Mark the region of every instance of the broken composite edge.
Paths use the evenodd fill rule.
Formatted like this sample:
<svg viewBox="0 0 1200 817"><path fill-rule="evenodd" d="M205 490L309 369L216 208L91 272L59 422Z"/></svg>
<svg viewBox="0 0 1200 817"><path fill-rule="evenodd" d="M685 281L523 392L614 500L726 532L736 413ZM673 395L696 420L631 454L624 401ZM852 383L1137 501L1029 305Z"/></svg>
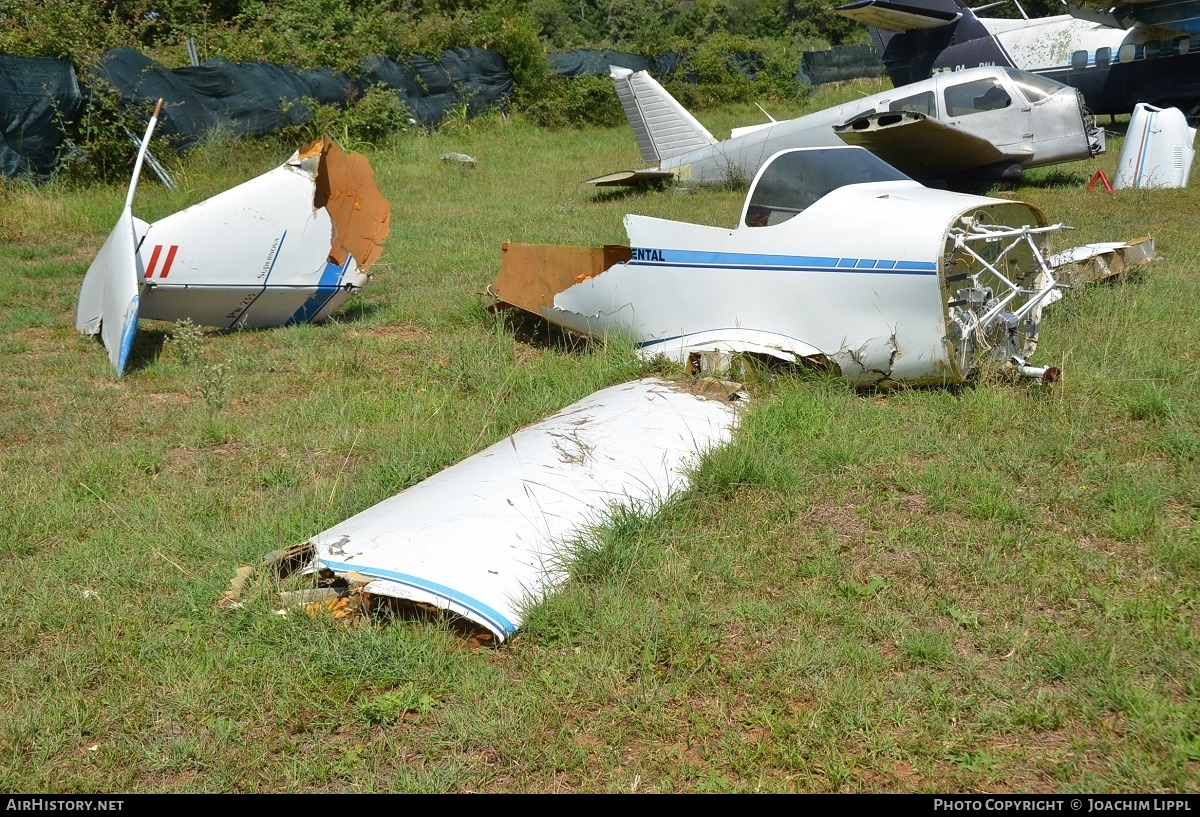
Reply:
<svg viewBox="0 0 1200 817"><path fill-rule="evenodd" d="M606 388L310 538L315 568L370 579L363 592L427 604L459 615L489 630L502 643L521 628L525 609L561 583L573 544L593 526L603 524L619 507L652 511L687 486L689 471L704 453L730 440L739 412L731 400L701 395L677 383L651 378Z"/></svg>
<svg viewBox="0 0 1200 817"><path fill-rule="evenodd" d="M332 139L326 137L296 152L282 166L153 223L144 222L130 213L139 164L120 221L85 275L78 302L76 326L83 334L100 334L119 377L123 373L139 317L167 321L191 320L194 324L229 329L261 328L323 321L364 286L389 231L390 206L376 186L368 160L359 154L345 153Z"/></svg>
<svg viewBox="0 0 1200 817"><path fill-rule="evenodd" d="M1087 244L1068 249L1050 256L1047 261L1052 268L1061 287L1071 288L1116 277L1135 268L1143 266L1157 259L1153 236L1148 235L1128 242L1104 242ZM1048 300L1054 301L1061 298L1061 293L1057 293Z"/></svg>

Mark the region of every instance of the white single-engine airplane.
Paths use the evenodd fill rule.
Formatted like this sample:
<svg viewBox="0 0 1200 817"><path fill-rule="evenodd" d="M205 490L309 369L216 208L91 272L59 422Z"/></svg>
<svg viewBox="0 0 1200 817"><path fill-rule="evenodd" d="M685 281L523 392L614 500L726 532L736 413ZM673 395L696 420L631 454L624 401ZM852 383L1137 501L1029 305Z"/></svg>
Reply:
<svg viewBox="0 0 1200 817"><path fill-rule="evenodd" d="M971 380L989 360L1012 366L1022 373L1050 382L1058 371L1026 364L1036 345L1043 302L1057 287L1047 260L1049 237L1063 225L1048 225L1041 211L1027 203L926 188L860 147L796 148L775 153L760 169L746 197L738 227L730 229L631 215L624 217L630 245L594 249L505 243L501 269L488 290L502 304L517 306L583 335L630 335L648 358L659 354L698 369L732 354L768 355L788 362L808 361L832 367L857 387L952 384Z"/></svg>
<svg viewBox="0 0 1200 817"><path fill-rule="evenodd" d="M628 185L673 178L685 182L718 184L737 179L751 180L765 160L784 148L861 145L912 178L932 186L966 188L1020 179L1024 169L1092 158L1105 150L1104 132L1086 112L1078 90L1011 68L982 68L938 76L801 117L734 129L730 138L720 142L647 73L612 67L611 75L645 162L654 167L619 172L588 180L593 185Z"/></svg>
<svg viewBox="0 0 1200 817"><path fill-rule="evenodd" d="M1139 102L1164 108L1179 107L1186 115L1200 114L1200 0L1132 0L1113 6L1066 4L1064 14L1028 19L1018 4L1022 19L980 16L987 10L1004 4L1004 0L970 8L964 0L858 0L836 8L837 13L867 25L875 48L895 86L919 81L941 72L952 72L979 66L1012 66L1080 89L1091 112L1098 114L1129 114Z"/></svg>
<svg viewBox="0 0 1200 817"><path fill-rule="evenodd" d="M256 328L322 321L363 287L389 230L390 207L375 185L368 161L360 154L347 154L328 137L298 151L279 168L151 224L132 216L131 207L140 167L157 115L146 131L122 217L84 276L78 301L75 327L84 334L100 334L118 378L125 372L139 317L172 321L188 319L197 324L225 328Z"/></svg>

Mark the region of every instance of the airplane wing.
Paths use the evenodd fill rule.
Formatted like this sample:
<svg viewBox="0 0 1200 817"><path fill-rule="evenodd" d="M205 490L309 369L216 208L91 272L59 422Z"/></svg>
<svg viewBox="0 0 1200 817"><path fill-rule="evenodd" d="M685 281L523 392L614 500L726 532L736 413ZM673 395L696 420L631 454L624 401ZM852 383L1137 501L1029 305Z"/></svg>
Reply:
<svg viewBox="0 0 1200 817"><path fill-rule="evenodd" d="M944 177L982 166L1004 161L1018 162L1031 156L1033 151L1004 151L991 142L918 112L902 111L884 111L860 116L832 129L847 144L864 147L905 174L915 178Z"/></svg>
<svg viewBox="0 0 1200 817"><path fill-rule="evenodd" d="M650 184L669 180L674 176L674 172L669 170L645 169L641 170L633 170L619 171L584 181L585 183L597 186L630 186Z"/></svg>
<svg viewBox="0 0 1200 817"><path fill-rule="evenodd" d="M962 13L945 11L883 0L858 0L856 2L834 8L836 13L870 26L887 31L902 31L918 29L933 29L949 25L962 18Z"/></svg>
<svg viewBox="0 0 1200 817"><path fill-rule="evenodd" d="M606 388L314 536L308 541L320 566L340 575L356 574L369 580L366 593L403 599L451 611L491 631L500 643L520 629L529 600L543 597L560 585L566 574L559 570L570 542L620 507L654 508L688 486L689 467L700 455L729 441L739 416L736 404L693 393L670 382L649 378Z"/></svg>
<svg viewBox="0 0 1200 817"><path fill-rule="evenodd" d="M1101 7L1079 4L1067 4L1067 10L1071 16L1113 28L1128 29L1137 24L1191 34L1200 33L1200 0L1126 0L1121 4L1110 7L1104 3Z"/></svg>

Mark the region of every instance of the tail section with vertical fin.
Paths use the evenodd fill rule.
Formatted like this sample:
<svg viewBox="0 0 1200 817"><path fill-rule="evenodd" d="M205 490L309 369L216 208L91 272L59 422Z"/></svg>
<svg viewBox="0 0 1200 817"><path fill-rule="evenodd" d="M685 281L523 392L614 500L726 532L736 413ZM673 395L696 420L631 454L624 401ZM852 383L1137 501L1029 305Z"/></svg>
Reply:
<svg viewBox="0 0 1200 817"><path fill-rule="evenodd" d="M610 66L610 74L627 117L634 132L639 148L646 163L655 165L673 156L716 144L717 140L655 80L645 71L636 72L615 66Z"/></svg>

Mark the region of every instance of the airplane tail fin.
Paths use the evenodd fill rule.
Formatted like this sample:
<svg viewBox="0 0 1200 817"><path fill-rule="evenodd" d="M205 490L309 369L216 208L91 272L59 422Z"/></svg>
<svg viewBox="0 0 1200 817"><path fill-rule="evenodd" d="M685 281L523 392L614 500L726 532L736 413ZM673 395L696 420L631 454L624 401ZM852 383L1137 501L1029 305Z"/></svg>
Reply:
<svg viewBox="0 0 1200 817"><path fill-rule="evenodd" d="M655 80L645 71L636 72L615 66L610 66L610 74L644 160L649 164L657 164L668 158L696 149L716 144L717 140Z"/></svg>
<svg viewBox="0 0 1200 817"><path fill-rule="evenodd" d="M835 7L835 13L866 25L876 52L882 61L894 85L898 87L929 77L938 55L952 44L991 38L990 32L975 14L1010 1L1000 0L973 9L967 6L966 0L855 0L851 3Z"/></svg>

